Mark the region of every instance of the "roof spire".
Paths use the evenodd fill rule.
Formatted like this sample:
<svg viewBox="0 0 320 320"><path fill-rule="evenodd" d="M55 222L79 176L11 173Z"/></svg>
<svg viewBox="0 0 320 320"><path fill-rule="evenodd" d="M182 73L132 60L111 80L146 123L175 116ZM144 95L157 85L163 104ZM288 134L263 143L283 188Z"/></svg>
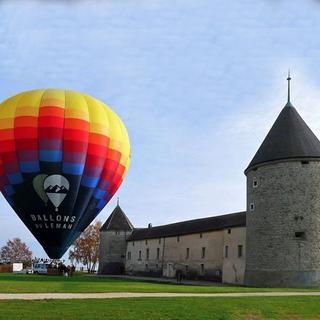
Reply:
<svg viewBox="0 0 320 320"><path fill-rule="evenodd" d="M290 89L290 83L291 79L290 72L290 68L288 71L288 75L287 79L288 83L288 95L287 106L292 106L290 99L290 92L291 94Z"/></svg>
<svg viewBox="0 0 320 320"><path fill-rule="evenodd" d="M117 197L117 206L119 206L119 197Z"/></svg>

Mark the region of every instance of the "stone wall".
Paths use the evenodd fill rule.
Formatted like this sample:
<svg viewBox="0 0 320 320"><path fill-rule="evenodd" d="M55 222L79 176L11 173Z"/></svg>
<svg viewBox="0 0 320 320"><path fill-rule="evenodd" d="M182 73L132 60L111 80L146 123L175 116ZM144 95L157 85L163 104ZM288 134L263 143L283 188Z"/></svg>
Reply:
<svg viewBox="0 0 320 320"><path fill-rule="evenodd" d="M132 233L128 231L113 231L100 231L100 254L99 267L98 274L120 274L124 273L125 269L126 247L126 241L127 237Z"/></svg>
<svg viewBox="0 0 320 320"><path fill-rule="evenodd" d="M235 228L225 229L223 233L224 242L223 245L224 250L223 255L224 255L223 262L223 279L222 279L224 283L243 284L244 280L245 266L246 237L246 227L239 227ZM228 248L227 257L226 254L226 246Z"/></svg>
<svg viewBox="0 0 320 320"><path fill-rule="evenodd" d="M264 165L255 170L250 170L247 174L247 202L246 261L245 284L251 286L269 286L292 287L320 286L320 252L319 248L320 238L320 162L312 161L305 163L298 161L288 161Z"/></svg>
<svg viewBox="0 0 320 320"><path fill-rule="evenodd" d="M223 230L179 236L156 239L148 239L137 241L127 241L126 268L126 273L131 274L150 275L170 277L175 277L178 270L183 272L186 278L193 279L206 279L216 281L222 281L222 272L224 268L223 278L226 282L233 283L242 283L244 271L244 256L239 258L237 255L238 245L245 245L245 227L241 228L231 228L229 234L227 229ZM224 243L230 247L230 255L224 264Z"/></svg>

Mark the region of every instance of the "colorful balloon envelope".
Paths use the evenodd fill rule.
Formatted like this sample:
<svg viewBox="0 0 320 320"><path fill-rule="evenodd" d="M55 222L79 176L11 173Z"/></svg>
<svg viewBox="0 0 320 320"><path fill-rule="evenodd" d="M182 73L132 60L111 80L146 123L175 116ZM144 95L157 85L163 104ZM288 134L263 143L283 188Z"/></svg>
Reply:
<svg viewBox="0 0 320 320"><path fill-rule="evenodd" d="M0 105L0 186L1 192L24 223L40 243L50 258L60 258L80 234L92 221L110 200L122 183L130 162L130 146L127 131L122 121L107 105L88 95L74 91L54 89L45 89L24 92L8 99Z"/></svg>

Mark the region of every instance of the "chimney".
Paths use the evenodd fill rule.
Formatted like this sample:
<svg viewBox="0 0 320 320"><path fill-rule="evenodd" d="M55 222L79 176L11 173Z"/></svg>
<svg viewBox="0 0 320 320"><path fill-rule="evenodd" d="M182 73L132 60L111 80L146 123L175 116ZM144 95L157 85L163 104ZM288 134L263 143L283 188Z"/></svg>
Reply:
<svg viewBox="0 0 320 320"><path fill-rule="evenodd" d="M152 228L152 223L149 223L148 226L148 228Z"/></svg>

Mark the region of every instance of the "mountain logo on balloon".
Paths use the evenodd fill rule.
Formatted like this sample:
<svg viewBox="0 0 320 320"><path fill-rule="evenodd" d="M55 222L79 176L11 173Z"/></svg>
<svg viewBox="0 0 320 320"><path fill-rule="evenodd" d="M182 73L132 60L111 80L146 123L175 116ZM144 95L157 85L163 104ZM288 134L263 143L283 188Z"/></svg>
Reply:
<svg viewBox="0 0 320 320"><path fill-rule="evenodd" d="M35 191L45 204L46 206L49 200L54 206L56 212L61 204L67 195L70 187L69 181L65 177L61 175L56 174L52 175L40 174L33 179L33 186Z"/></svg>
<svg viewBox="0 0 320 320"><path fill-rule="evenodd" d="M48 193L66 193L68 192L68 188L67 190L64 186L61 186L61 187L57 185L53 186L51 185L45 189L45 192Z"/></svg>

